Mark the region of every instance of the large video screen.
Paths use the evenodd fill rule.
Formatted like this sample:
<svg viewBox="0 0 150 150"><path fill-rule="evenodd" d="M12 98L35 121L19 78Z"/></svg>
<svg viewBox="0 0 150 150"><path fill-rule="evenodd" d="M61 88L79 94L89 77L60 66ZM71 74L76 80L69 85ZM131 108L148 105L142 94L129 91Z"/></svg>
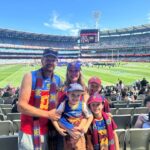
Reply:
<svg viewBox="0 0 150 150"><path fill-rule="evenodd" d="M80 31L80 42L81 44L88 43L98 43L99 41L99 30L97 29L83 29L81 30Z"/></svg>

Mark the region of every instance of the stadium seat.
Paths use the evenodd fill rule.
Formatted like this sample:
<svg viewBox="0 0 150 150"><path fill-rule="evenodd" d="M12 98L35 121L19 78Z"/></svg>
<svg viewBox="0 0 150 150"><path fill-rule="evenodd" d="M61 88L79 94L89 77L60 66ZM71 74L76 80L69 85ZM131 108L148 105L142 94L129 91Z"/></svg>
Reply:
<svg viewBox="0 0 150 150"><path fill-rule="evenodd" d="M0 113L3 113L2 109L0 107Z"/></svg>
<svg viewBox="0 0 150 150"><path fill-rule="evenodd" d="M146 107L137 107L136 109L135 107L134 114L141 114L142 113L147 114L148 112L148 108Z"/></svg>
<svg viewBox="0 0 150 150"><path fill-rule="evenodd" d="M119 108L126 108L127 107L127 103L122 103L124 104L121 103L119 104L114 104L114 107L118 109Z"/></svg>
<svg viewBox="0 0 150 150"><path fill-rule="evenodd" d="M125 140L126 146L126 150L150 150L150 129L135 129L131 128L133 129L128 129L126 132Z"/></svg>
<svg viewBox="0 0 150 150"><path fill-rule="evenodd" d="M130 103L128 107L131 107L129 108L134 107L134 108L137 107L141 107L143 105L140 103Z"/></svg>
<svg viewBox="0 0 150 150"><path fill-rule="evenodd" d="M131 119L131 115L129 114L125 114L127 115L113 115L113 118L118 127L118 129L125 129L130 128Z"/></svg>
<svg viewBox="0 0 150 150"><path fill-rule="evenodd" d="M130 114L132 115L134 110L134 108L119 108L116 113L117 114L119 115Z"/></svg>
<svg viewBox="0 0 150 150"><path fill-rule="evenodd" d="M21 120L13 120L13 122L14 132L17 133L19 132Z"/></svg>
<svg viewBox="0 0 150 150"><path fill-rule="evenodd" d="M0 149L3 150L18 150L18 136L16 135L10 135L8 136L0 136Z"/></svg>
<svg viewBox="0 0 150 150"><path fill-rule="evenodd" d="M14 99L10 97L6 97L4 100L4 104L12 104L13 100Z"/></svg>
<svg viewBox="0 0 150 150"><path fill-rule="evenodd" d="M13 135L14 134L13 123L11 121L7 120L3 121L0 121L0 135Z"/></svg>
<svg viewBox="0 0 150 150"><path fill-rule="evenodd" d="M2 108L2 110L3 114L7 116L8 113L11 113L12 108Z"/></svg>
<svg viewBox="0 0 150 150"><path fill-rule="evenodd" d="M8 113L7 116L7 120L12 120L10 121L16 120L20 120L20 113Z"/></svg>
<svg viewBox="0 0 150 150"><path fill-rule="evenodd" d="M3 104L4 102L4 101L1 97L0 99L0 104Z"/></svg>
<svg viewBox="0 0 150 150"><path fill-rule="evenodd" d="M117 110L116 108L110 108L110 113L113 115L115 115Z"/></svg>
<svg viewBox="0 0 150 150"><path fill-rule="evenodd" d="M137 100L134 102L143 104L143 100Z"/></svg>
<svg viewBox="0 0 150 150"><path fill-rule="evenodd" d="M140 94L139 96L138 94L137 100L142 100L142 102L145 98L145 94Z"/></svg>
<svg viewBox="0 0 150 150"><path fill-rule="evenodd" d="M12 108L12 105L10 104L0 104L0 108Z"/></svg>
<svg viewBox="0 0 150 150"><path fill-rule="evenodd" d="M120 150L124 150L125 144L125 134L126 130L124 129L117 129L116 132L117 133L119 142Z"/></svg>
<svg viewBox="0 0 150 150"><path fill-rule="evenodd" d="M3 113L0 113L0 121L6 120L5 119L5 117Z"/></svg>

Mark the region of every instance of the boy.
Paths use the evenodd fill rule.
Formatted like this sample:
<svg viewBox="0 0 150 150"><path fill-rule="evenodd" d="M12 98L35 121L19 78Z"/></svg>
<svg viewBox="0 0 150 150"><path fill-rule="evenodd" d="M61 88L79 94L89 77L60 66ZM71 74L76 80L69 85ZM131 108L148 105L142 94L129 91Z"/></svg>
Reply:
<svg viewBox="0 0 150 150"><path fill-rule="evenodd" d="M89 131L87 135L87 150L119 150L119 144L117 135L115 131L116 127L117 127L113 120L110 116L110 115L104 112L103 111L104 104L103 99L101 95L97 93L93 95L89 98L88 103L90 109L93 114L94 119L93 120L91 125L89 129Z"/></svg>
<svg viewBox="0 0 150 150"><path fill-rule="evenodd" d="M83 87L79 84L77 83L73 83L72 85L71 83L67 90L67 95L68 99L60 104L57 110L58 113L61 114L61 119L57 122L58 121L53 121L54 126L61 135L66 136L65 139L65 145L68 147L64 149L71 150L73 149L78 150L86 150L84 133L86 133L93 119L93 117L87 106L85 102L79 100L82 94L84 91ZM70 131L74 130L77 130L81 132L80 137L79 136L77 140L72 139L74 138L69 138L69 142L68 144L67 137L67 133L71 134L70 133ZM84 128L80 125L83 115L87 118L87 122ZM70 143L71 141L72 143L71 145Z"/></svg>

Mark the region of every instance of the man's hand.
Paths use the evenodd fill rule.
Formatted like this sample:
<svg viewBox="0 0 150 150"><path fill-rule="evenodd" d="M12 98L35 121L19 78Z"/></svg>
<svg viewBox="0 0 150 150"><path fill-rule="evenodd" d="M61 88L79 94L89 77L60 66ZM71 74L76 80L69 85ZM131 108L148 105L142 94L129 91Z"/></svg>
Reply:
<svg viewBox="0 0 150 150"><path fill-rule="evenodd" d="M68 130L67 132L68 132L70 136L74 139L77 139L81 137L81 132L77 131Z"/></svg>
<svg viewBox="0 0 150 150"><path fill-rule="evenodd" d="M49 111L48 114L48 118L52 120L57 121L59 118L60 120L60 114L56 112L56 109L53 109Z"/></svg>
<svg viewBox="0 0 150 150"><path fill-rule="evenodd" d="M74 126L73 131L78 131L83 134L87 132L88 129L85 125L84 129L83 127L75 127Z"/></svg>

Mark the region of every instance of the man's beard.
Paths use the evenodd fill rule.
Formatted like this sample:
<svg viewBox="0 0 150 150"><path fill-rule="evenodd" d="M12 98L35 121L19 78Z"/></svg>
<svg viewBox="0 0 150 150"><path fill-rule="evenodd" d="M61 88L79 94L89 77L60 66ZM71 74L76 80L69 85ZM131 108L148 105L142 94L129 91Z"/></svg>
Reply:
<svg viewBox="0 0 150 150"><path fill-rule="evenodd" d="M54 66L53 65L49 65L49 64L43 67L44 72L50 73L54 71Z"/></svg>

